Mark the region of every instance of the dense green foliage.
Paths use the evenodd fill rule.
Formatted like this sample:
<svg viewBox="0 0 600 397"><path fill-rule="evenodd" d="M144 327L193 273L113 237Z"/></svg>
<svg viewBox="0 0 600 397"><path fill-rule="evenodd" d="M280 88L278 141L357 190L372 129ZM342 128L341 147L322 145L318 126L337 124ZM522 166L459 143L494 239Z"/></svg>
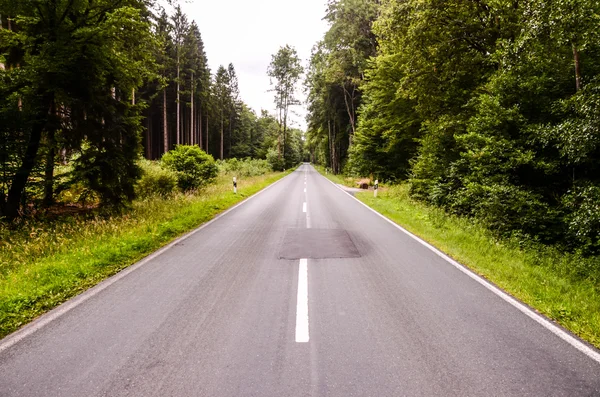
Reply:
<svg viewBox="0 0 600 397"><path fill-rule="evenodd" d="M341 172L353 142L357 127L357 111L362 99L361 86L369 58L376 54L376 40L371 28L377 14L377 0L346 0L344 1L329 1L326 19L330 24L330 28L323 39L314 47L307 75L306 84L308 92L308 109L310 113L308 119L307 142L312 162L326 162L334 172Z"/></svg>
<svg viewBox="0 0 600 397"><path fill-rule="evenodd" d="M166 168L175 172L177 176L177 184L182 191L186 191L199 188L213 181L216 177L218 173L218 168L212 156L204 152L198 146L192 145L178 145L172 150L163 155L161 162Z"/></svg>
<svg viewBox="0 0 600 397"><path fill-rule="evenodd" d="M224 174L229 174L238 177L246 177L263 175L273 171L271 164L267 160L261 159L254 159L248 158L240 160L236 158L226 160L218 161L219 171Z"/></svg>
<svg viewBox="0 0 600 397"><path fill-rule="evenodd" d="M178 3L149 0L101 0L92 2L76 0L36 0L21 2L0 0L0 219L11 220L26 214L48 211L57 204L90 205L121 209L132 201L135 195L166 194L170 188L170 175L146 162L141 170L138 161L141 153L146 158L156 160L179 145L196 146L221 159L249 157L263 159L283 141L283 161L270 162L277 169L288 168L301 160L304 144L299 131L288 131L285 119L277 118L263 111L259 117L241 100L234 65L221 66L211 75L199 27L185 15ZM216 168L212 165L203 172L188 166L178 170L178 185L184 189L196 188L211 180Z"/></svg>
<svg viewBox="0 0 600 397"><path fill-rule="evenodd" d="M133 199L133 183L140 173L135 163L139 148L140 120L143 107L132 102L132 93L154 74L154 62L149 55L154 44L145 3L138 0L115 1L103 0L96 4L80 1L36 1L18 2L3 0L0 4L0 14L4 17L0 31L0 52L3 62L0 72L0 166L2 170L0 184L0 216L15 218L29 194L42 196L45 204L51 204L54 197L54 167L61 150L74 155L72 176L74 180L82 181L107 205L118 205ZM5 15L17 15L9 19Z"/></svg>
<svg viewBox="0 0 600 397"><path fill-rule="evenodd" d="M384 0L380 2L364 2L357 8L352 0L336 0L329 5L330 30L315 48L307 81L310 92L308 145L315 160L325 163L336 172L346 171L387 180L410 180L412 196L434 204L452 213L476 218L496 233L558 244L564 248L591 254L600 254L600 122L600 40L598 28L600 9L598 2L585 0L543 1L480 1ZM349 103L347 80L356 84L357 120L342 111ZM338 70L345 70L343 79L332 79ZM351 40L340 32L355 32ZM340 56L340 52L353 54L348 57Z"/></svg>
<svg viewBox="0 0 600 397"><path fill-rule="evenodd" d="M138 163L141 169L142 174L135 187L136 191L136 196L139 198L148 198L157 195L165 197L174 192L177 186L178 181L176 172L166 167L161 166L159 162L143 159L141 159Z"/></svg>

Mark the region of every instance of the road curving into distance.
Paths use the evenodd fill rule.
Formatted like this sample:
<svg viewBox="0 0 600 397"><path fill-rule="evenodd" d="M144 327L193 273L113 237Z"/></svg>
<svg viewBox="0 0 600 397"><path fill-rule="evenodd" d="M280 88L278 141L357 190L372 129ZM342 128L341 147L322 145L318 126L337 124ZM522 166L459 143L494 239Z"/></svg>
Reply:
<svg viewBox="0 0 600 397"><path fill-rule="evenodd" d="M469 396L600 396L600 362L580 351L431 250L347 195L306 164L282 180L144 262L44 316L22 330L0 341L0 396Z"/></svg>

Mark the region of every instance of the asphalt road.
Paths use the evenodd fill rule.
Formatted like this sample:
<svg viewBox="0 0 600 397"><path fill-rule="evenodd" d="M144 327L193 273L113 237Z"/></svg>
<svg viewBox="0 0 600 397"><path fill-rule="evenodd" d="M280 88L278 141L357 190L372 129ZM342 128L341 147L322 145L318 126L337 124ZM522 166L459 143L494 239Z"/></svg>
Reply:
<svg viewBox="0 0 600 397"><path fill-rule="evenodd" d="M600 396L600 364L570 345L420 243L369 210L318 174L311 166L303 165L294 173L113 282L104 283L101 290L88 294L85 300L49 321L45 316L23 331L0 342L0 396L447 396Z"/></svg>

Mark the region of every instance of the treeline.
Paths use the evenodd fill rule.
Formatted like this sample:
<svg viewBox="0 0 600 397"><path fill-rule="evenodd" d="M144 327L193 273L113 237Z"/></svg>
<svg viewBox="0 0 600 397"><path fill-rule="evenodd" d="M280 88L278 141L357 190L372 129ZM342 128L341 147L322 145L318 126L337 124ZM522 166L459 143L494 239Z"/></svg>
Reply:
<svg viewBox="0 0 600 397"><path fill-rule="evenodd" d="M38 0L24 1L0 0L0 219L13 219L31 210L52 206L73 186L83 189L82 198L94 198L101 206L118 207L131 201L135 195L134 185L141 175L139 160L142 155L149 159L157 159L179 144L196 145L216 158L268 158L276 169L301 160L302 153L301 131L292 128L288 133L290 149L284 154L279 144L284 128L278 119L264 111L257 116L240 98L234 65L221 66L213 74L209 68L199 27L176 6L170 16L157 2L146 0Z"/></svg>
<svg viewBox="0 0 600 397"><path fill-rule="evenodd" d="M334 171L374 175L385 180L410 182L413 196L442 207L453 213L474 217L502 235L521 235L593 254L600 253L600 60L599 2L586 0L544 1L504 1L338 0L330 3L327 16L331 28L314 49L308 81L310 107L308 141L313 158L331 165Z"/></svg>

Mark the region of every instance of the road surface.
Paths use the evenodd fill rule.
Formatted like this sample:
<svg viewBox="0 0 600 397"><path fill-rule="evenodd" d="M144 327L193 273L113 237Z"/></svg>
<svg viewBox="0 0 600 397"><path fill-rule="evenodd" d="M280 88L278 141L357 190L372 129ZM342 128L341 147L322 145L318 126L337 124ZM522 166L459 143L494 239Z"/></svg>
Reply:
<svg viewBox="0 0 600 397"><path fill-rule="evenodd" d="M333 185L308 165L302 165L297 171L126 274L91 292L69 310L64 309L51 321L46 317L0 342L0 396L463 396L600 396L600 364L520 311Z"/></svg>

